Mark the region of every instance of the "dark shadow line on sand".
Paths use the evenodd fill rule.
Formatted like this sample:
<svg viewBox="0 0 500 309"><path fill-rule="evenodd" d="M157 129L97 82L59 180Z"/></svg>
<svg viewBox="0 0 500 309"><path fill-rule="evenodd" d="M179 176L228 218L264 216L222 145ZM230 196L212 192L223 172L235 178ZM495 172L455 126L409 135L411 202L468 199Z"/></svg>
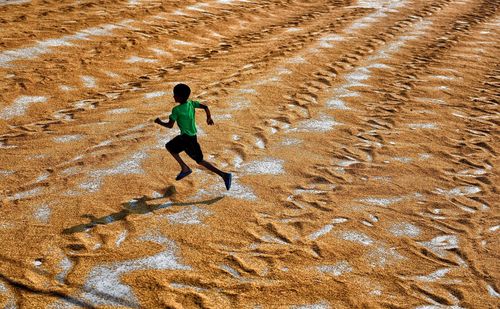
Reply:
<svg viewBox="0 0 500 309"><path fill-rule="evenodd" d="M73 233L86 231L93 228L98 225L106 225L123 219L132 214L145 214L153 212L156 210L162 209L174 206L207 205L214 204L225 197L221 196L207 200L191 202L168 202L160 204L148 205L147 202L153 200L162 199L174 194L176 189L172 187L167 188L167 192L161 197L155 198L144 196L132 202L121 203L123 208L121 211L105 216L98 218L90 214L82 215L82 217L90 219L90 222L73 226L63 230L62 234L73 234Z"/></svg>

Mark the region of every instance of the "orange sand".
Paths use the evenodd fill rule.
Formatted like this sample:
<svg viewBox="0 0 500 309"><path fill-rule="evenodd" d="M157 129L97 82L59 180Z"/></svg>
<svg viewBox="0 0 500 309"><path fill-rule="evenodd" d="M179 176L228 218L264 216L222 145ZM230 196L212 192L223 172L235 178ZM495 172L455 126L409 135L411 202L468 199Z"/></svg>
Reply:
<svg viewBox="0 0 500 309"><path fill-rule="evenodd" d="M71 308L75 307L190 308L497 308L500 296L498 184L500 52L500 2L495 0L265 1L155 1L82 0L0 1L0 308ZM180 182L173 181L179 168L163 147L176 134L152 123L158 115L165 119L174 105L170 90L178 81L190 84L194 98L210 106L216 125L206 126L203 112L198 113L199 139L207 160L234 174L233 188L227 193L220 178L200 169L184 155L195 172Z"/></svg>

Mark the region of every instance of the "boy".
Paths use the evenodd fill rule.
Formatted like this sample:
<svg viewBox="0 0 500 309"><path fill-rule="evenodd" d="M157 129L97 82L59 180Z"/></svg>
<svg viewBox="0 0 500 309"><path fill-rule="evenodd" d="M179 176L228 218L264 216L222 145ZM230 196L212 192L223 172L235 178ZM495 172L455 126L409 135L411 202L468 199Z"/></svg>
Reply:
<svg viewBox="0 0 500 309"><path fill-rule="evenodd" d="M203 154L199 145L196 134L197 132L195 120L195 108L200 108L205 110L207 118L207 125L214 125L208 106L201 104L197 101L188 100L191 90L186 84L178 84L173 88L175 102L180 103L172 109L172 113L169 117L169 122L164 122L157 117L154 122L171 129L176 121L177 121L181 134L168 142L165 146L166 148L181 166L181 172L177 175L176 180L180 180L193 172L179 156L180 152L184 151L194 160L200 165L217 174L223 179L227 190L231 188L232 174L223 172L208 162L203 159Z"/></svg>

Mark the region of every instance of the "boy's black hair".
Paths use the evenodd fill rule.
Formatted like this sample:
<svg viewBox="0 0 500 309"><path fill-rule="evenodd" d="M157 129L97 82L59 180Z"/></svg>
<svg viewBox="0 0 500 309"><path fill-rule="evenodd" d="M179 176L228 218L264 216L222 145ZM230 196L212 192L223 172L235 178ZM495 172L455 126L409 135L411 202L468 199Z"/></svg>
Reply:
<svg viewBox="0 0 500 309"><path fill-rule="evenodd" d="M186 100L189 98L191 91L188 85L181 83L175 86L173 90L174 95L175 95L184 100Z"/></svg>

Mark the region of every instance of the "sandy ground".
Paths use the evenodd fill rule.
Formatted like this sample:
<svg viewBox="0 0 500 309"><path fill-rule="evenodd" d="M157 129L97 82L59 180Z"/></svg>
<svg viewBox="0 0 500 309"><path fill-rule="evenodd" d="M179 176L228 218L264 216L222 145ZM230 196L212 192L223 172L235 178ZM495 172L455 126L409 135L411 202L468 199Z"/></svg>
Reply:
<svg viewBox="0 0 500 309"><path fill-rule="evenodd" d="M280 0L248 1L66 0L0 1L0 308L130 307L135 308L498 308L500 293L498 184L500 53L500 2L495 0L468 0L290 1ZM227 193L220 178L199 168L185 156L195 173L177 183L174 179L180 168L164 149L165 142L179 133L153 124L157 115L166 119L174 105L171 89L178 81L190 84L194 98L210 106L216 125L206 126L204 112L198 112L199 138L207 160L235 175L232 189Z"/></svg>

